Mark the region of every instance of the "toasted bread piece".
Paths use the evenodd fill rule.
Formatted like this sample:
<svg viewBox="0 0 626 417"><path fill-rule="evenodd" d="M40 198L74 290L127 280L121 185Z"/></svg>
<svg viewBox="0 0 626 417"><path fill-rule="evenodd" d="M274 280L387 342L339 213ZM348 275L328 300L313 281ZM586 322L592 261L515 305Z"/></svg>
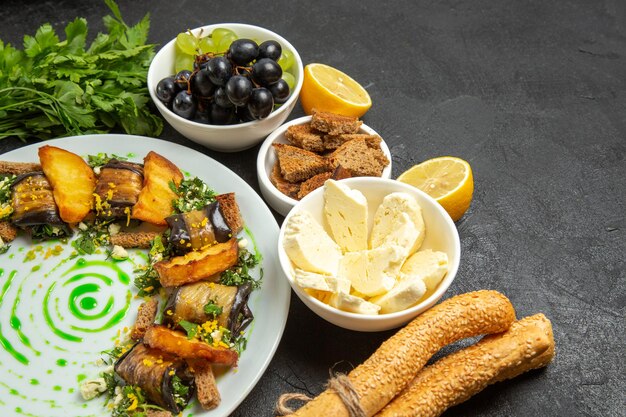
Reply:
<svg viewBox="0 0 626 417"><path fill-rule="evenodd" d="M291 183L285 180L282 176L280 170L280 166L278 161L274 166L270 175L270 180L275 187L282 193L291 198L297 199L301 187L301 183Z"/></svg>
<svg viewBox="0 0 626 417"><path fill-rule="evenodd" d="M292 144L296 146L312 152L323 152L325 148L322 138L322 134L311 127L310 123L305 123L305 124L289 126L285 134L286 139Z"/></svg>
<svg viewBox="0 0 626 417"><path fill-rule="evenodd" d="M338 148L345 143L351 140L358 139L365 139L376 140L376 138L380 138L376 135L372 135L360 133L353 133L351 134L329 135L323 135L323 143L326 150L334 150Z"/></svg>
<svg viewBox="0 0 626 417"><path fill-rule="evenodd" d="M60 219L68 223L77 223L83 220L87 214L91 211L93 203L93 194L96 184L96 177L91 167L79 155L57 147L46 145L39 148L38 152L43 172L52 186L54 199L58 207Z"/></svg>
<svg viewBox="0 0 626 417"><path fill-rule="evenodd" d="M144 336L148 328L154 324L158 309L158 301L156 297L152 297L150 300L141 304L138 309L137 318L130 334L131 339L136 340L141 340Z"/></svg>
<svg viewBox="0 0 626 417"><path fill-rule="evenodd" d="M167 159L151 150L144 159L144 183L137 202L132 210L132 217L152 224L161 225L167 225L165 218L172 214L173 209L171 201L177 198L176 194L170 187L170 181L178 186L183 179L183 175L177 166Z"/></svg>
<svg viewBox="0 0 626 417"><path fill-rule="evenodd" d="M339 180L352 177L350 172L339 165L333 172L328 172L317 175L303 182L300 187L300 190L297 196L297 199L301 199L308 194L314 190L322 186L326 180L330 179Z"/></svg>
<svg viewBox="0 0 626 417"><path fill-rule="evenodd" d="M286 180L293 183L303 181L313 176L323 172L330 171L331 169L326 159L316 154L306 150L289 145L275 143L273 146L276 152L281 172L282 177Z"/></svg>
<svg viewBox="0 0 626 417"><path fill-rule="evenodd" d="M152 241L162 233L158 232L120 232L114 235L110 236L110 243L113 245L117 245L127 249L129 248L150 249Z"/></svg>
<svg viewBox="0 0 626 417"><path fill-rule="evenodd" d="M14 162L8 161L0 161L0 175L18 175L30 172L42 170L41 165L37 163Z"/></svg>
<svg viewBox="0 0 626 417"><path fill-rule="evenodd" d="M221 403L221 397L217 387L215 378L211 364L205 361L196 359L191 359L187 361L193 373L196 386L196 397L203 409L208 410L216 408Z"/></svg>
<svg viewBox="0 0 626 417"><path fill-rule="evenodd" d="M311 120L311 127L322 132L332 135L347 134L356 133L359 129L363 122L356 117L347 116L331 113L314 111Z"/></svg>
<svg viewBox="0 0 626 417"><path fill-rule="evenodd" d="M146 330L143 340L144 344L152 348L158 349L175 355L185 359L203 359L212 363L227 365L232 366L237 364L238 359L238 355L236 351L220 346L216 347L196 339L189 339L186 335L181 332L173 330L161 325L155 325Z"/></svg>
<svg viewBox="0 0 626 417"><path fill-rule="evenodd" d="M5 243L11 242L17 237L18 229L8 221L0 221L0 239Z"/></svg>
<svg viewBox="0 0 626 417"><path fill-rule="evenodd" d="M236 238L232 238L228 242L216 244L200 251L193 251L181 256L177 256L154 264L154 269L157 271L162 287L174 287L202 280L224 271L237 263L238 259L238 244Z"/></svg>
<svg viewBox="0 0 626 417"><path fill-rule="evenodd" d="M164 410L147 409L146 413L146 417L173 417L172 413L168 411Z"/></svg>
<svg viewBox="0 0 626 417"><path fill-rule="evenodd" d="M333 167L341 166L350 171L353 176L380 176L385 166L389 165L389 161L380 148L380 138L376 136L372 138L355 139L345 143L327 157Z"/></svg>
<svg viewBox="0 0 626 417"><path fill-rule="evenodd" d="M220 210L232 232L232 236L236 235L243 229L244 223L236 198L235 193L226 193L215 196L216 200L219 202Z"/></svg>

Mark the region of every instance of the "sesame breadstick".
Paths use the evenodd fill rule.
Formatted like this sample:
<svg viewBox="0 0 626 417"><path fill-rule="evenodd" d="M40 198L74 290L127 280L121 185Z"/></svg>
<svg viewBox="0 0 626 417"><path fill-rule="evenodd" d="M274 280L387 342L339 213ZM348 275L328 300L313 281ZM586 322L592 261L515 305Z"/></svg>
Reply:
<svg viewBox="0 0 626 417"><path fill-rule="evenodd" d="M381 345L375 353L362 364L349 373L348 377L360 400L360 406L368 417L377 413L411 382L433 354L445 346L457 340L482 334L498 333L507 330L515 319L515 312L509 300L499 292L483 290L455 296L437 305L416 318ZM291 415L296 416L323 416L348 417L349 413L339 397L334 391L328 389Z"/></svg>
<svg viewBox="0 0 626 417"><path fill-rule="evenodd" d="M423 369L404 392L399 395L380 412L376 417L433 417L441 415L445 410L466 400L492 383L512 378L530 370L546 366L553 358L555 351L551 323L542 313L514 322L509 330L503 333L487 336L476 344L456 352Z"/></svg>

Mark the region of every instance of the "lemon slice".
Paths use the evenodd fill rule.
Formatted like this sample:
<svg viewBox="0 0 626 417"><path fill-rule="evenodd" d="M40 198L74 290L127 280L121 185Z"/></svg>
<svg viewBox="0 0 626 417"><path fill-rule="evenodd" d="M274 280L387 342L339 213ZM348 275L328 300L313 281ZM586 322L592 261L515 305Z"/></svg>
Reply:
<svg viewBox="0 0 626 417"><path fill-rule="evenodd" d="M371 98L365 89L356 81L344 73L328 65L316 63L305 65L303 83L299 98L306 114L312 114L313 110L335 113L355 117L361 117L372 105Z"/></svg>
<svg viewBox="0 0 626 417"><path fill-rule="evenodd" d="M425 192L436 200L448 213L454 221L458 221L469 208L472 199L474 187L472 170L468 162L460 158L449 156L444 156L430 159L412 167L400 175L397 180L411 185Z"/></svg>

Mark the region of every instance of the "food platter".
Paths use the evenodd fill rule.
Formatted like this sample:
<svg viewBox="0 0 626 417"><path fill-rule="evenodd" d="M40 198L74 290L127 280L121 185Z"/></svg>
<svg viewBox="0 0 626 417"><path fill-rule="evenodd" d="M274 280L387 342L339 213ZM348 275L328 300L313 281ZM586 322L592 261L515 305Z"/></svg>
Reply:
<svg viewBox="0 0 626 417"><path fill-rule="evenodd" d="M69 243L53 242L33 243L26 236L19 236L0 260L0 373L4 375L0 383L0 415L46 416L50 417L73 416L108 416L103 397L90 401L83 401L79 388L81 380L97 377L103 369L98 363L102 351L112 348L125 335L135 319L137 307L142 301L133 285L133 270L145 261L145 255L139 251L131 252L130 260L119 262L108 260L105 252L71 258L72 247ZM84 156L103 152L127 157L139 163L150 150L167 157L186 174L199 177L219 193L235 192L249 235L244 231L241 236L254 243L262 255L263 282L260 288L252 293L249 305L256 318L247 331L248 342L236 368L225 371L218 376L218 386L223 402L213 411L204 411L195 403L182 414L206 417L227 416L238 406L257 383L275 353L286 323L290 300L290 288L278 265L276 242L279 230L277 223L261 198L237 175L216 161L194 150L166 141L138 136L102 134L58 139L48 143ZM36 162L39 144L34 144L3 154L0 158L7 161Z"/></svg>

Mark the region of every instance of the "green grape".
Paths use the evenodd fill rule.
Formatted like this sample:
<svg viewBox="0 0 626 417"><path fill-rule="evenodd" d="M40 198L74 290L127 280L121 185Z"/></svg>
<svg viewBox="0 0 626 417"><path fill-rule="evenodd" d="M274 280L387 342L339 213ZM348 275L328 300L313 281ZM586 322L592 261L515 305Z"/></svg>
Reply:
<svg viewBox="0 0 626 417"><path fill-rule="evenodd" d="M198 39L190 33L185 32L178 34L176 40L176 44L180 50L184 53L188 55L193 55L197 53L198 43Z"/></svg>
<svg viewBox="0 0 626 417"><path fill-rule="evenodd" d="M293 65L295 61L293 54L289 51L285 49L283 49L280 57L278 61L278 63L281 67L283 71L283 72L289 70Z"/></svg>
<svg viewBox="0 0 626 417"><path fill-rule="evenodd" d="M213 38L207 36L200 39L199 46L200 51L202 54L211 53L215 53L219 50L217 50L217 46Z"/></svg>
<svg viewBox="0 0 626 417"><path fill-rule="evenodd" d="M211 36L216 45L219 45L223 37L227 35L231 35L236 37L236 35L232 30L224 28L217 28L212 31Z"/></svg>
<svg viewBox="0 0 626 417"><path fill-rule="evenodd" d="M175 72L177 73L182 70L186 69L187 70L192 70L193 68L194 57L190 55L184 54L177 50L175 57Z"/></svg>
<svg viewBox="0 0 626 417"><path fill-rule="evenodd" d="M237 36L233 33L231 34L227 34L222 37L219 42L217 48L219 53L220 52L226 52L229 48L232 42L236 40L237 40Z"/></svg>
<svg viewBox="0 0 626 417"><path fill-rule="evenodd" d="M291 92L294 89L295 85L295 77L289 72L284 71L282 75L282 77L288 85Z"/></svg>

